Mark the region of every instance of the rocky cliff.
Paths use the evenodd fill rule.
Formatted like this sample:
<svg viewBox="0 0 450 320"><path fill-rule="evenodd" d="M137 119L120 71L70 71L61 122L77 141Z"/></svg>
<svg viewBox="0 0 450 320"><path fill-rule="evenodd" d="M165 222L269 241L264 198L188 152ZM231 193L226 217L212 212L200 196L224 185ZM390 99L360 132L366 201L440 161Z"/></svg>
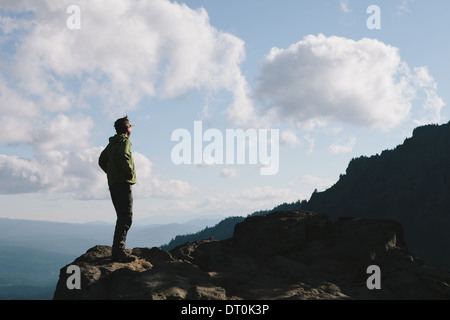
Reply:
<svg viewBox="0 0 450 320"><path fill-rule="evenodd" d="M351 160L345 173L336 184L323 192L317 192L312 195L310 200L302 206L302 210L312 211L325 214L334 219L343 216L377 219L388 219L397 221L401 223L405 232L405 238L411 250L425 259L427 264L444 269L450 270L450 208L450 123L442 125L428 125L416 128L412 136L394 149L384 151L379 155L368 157L361 157Z"/></svg>
<svg viewBox="0 0 450 320"><path fill-rule="evenodd" d="M242 299L450 299L450 273L427 267L409 251L403 239L403 229L397 222L366 219L344 218L334 222L324 215L301 211L295 212L290 211L250 217L236 225L233 237L227 240L217 241L210 239L185 244L168 252L157 248L136 248L131 251L137 258L133 263L113 263L110 259L111 248L107 246L95 246L60 271L60 277L53 299L153 299L157 300L184 299L194 300L201 299L217 300ZM66 270L71 264L80 267L80 289L68 289L67 280L72 274ZM368 272L368 266L379 266L379 274ZM381 289L367 287L373 281L378 283Z"/></svg>

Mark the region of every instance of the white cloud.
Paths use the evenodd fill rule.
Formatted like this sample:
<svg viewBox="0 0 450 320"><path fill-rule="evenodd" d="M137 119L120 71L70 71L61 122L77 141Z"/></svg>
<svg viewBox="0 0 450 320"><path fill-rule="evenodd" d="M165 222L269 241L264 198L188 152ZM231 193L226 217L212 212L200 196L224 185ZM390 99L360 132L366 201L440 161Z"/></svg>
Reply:
<svg viewBox="0 0 450 320"><path fill-rule="evenodd" d="M296 133L292 130L285 130L281 132L280 137L280 144L283 146L291 146L289 147L295 146L301 144L301 142L299 138L297 137Z"/></svg>
<svg viewBox="0 0 450 320"><path fill-rule="evenodd" d="M237 172L236 169L228 168L223 168L220 173L221 177L226 178L235 178L237 176Z"/></svg>
<svg viewBox="0 0 450 320"><path fill-rule="evenodd" d="M142 154L137 152L133 152L136 170L137 180L138 181L133 191L136 197L147 198L155 197L165 199L177 199L186 197L197 190L195 187L184 181L172 179L167 180L157 176L152 169L153 164L149 159Z"/></svg>
<svg viewBox="0 0 450 320"><path fill-rule="evenodd" d="M0 16L0 30L4 35L7 38L12 35L15 31L22 30L26 30L31 28L32 27L30 21L27 20L22 18L15 18L7 17Z"/></svg>
<svg viewBox="0 0 450 320"><path fill-rule="evenodd" d="M68 194L76 198L102 198L106 196L105 190L107 190L103 175L97 169L97 153L102 150L94 147L86 150L74 152L68 152L51 151L47 153L41 158L37 158L30 160L12 156L0 155L0 173L2 180L0 186L0 193L4 194L27 193L44 193L51 195L56 193L63 194Z"/></svg>
<svg viewBox="0 0 450 320"><path fill-rule="evenodd" d="M416 112L414 121L415 125L420 125L432 123L438 123L442 122L441 111L445 105L445 104L441 97L437 93L437 84L429 73L428 69L425 67L421 67L417 68L413 68L415 73L413 77L413 82L417 88L421 89L422 96L421 98L423 105L423 109Z"/></svg>
<svg viewBox="0 0 450 320"><path fill-rule="evenodd" d="M356 141L356 138L351 138L347 143L343 144L334 143L331 145L330 145L328 149L329 153L336 155L337 154L350 153L353 149L355 145Z"/></svg>
<svg viewBox="0 0 450 320"><path fill-rule="evenodd" d="M298 195L290 189L282 188L278 188L271 186L265 186L261 187L256 187L250 188L240 192L236 192L229 194L229 197L233 199L238 199L248 201L248 200L266 202L267 200L274 201L282 201L280 200L287 201L284 199L297 199Z"/></svg>
<svg viewBox="0 0 450 320"><path fill-rule="evenodd" d="M58 195L79 199L104 199L109 197L106 174L98 167L98 158L103 148L99 147L92 147L75 151L60 151L50 150L41 153L31 160L21 158L13 156L0 155L0 194L41 193L52 197ZM142 154L133 151L137 173L137 183L133 191L136 198L148 198L152 197L170 199L184 198L196 189L184 181L161 179L152 173L152 163Z"/></svg>
<svg viewBox="0 0 450 320"><path fill-rule="evenodd" d="M400 15L401 15L405 13L411 13L411 9L410 11L409 6L408 0L402 0L401 4L398 6L397 7L397 14Z"/></svg>
<svg viewBox="0 0 450 320"><path fill-rule="evenodd" d="M5 8L20 11L34 11L34 26L21 41L17 52L16 63L13 74L19 79L24 92L41 97L40 106L47 110L67 110L76 102L83 101L94 95L99 96L113 117L134 108L144 96L176 97L193 90L229 90L234 96L232 108L246 104L246 83L239 66L245 57L244 41L230 34L222 32L210 25L207 12L203 9L193 10L185 5L165 0L133 1L109 0L80 0L75 2L81 9L81 30L69 30L66 26L66 8L74 2L69 0L61 1L43 0L38 7L34 1L14 1L5 2ZM3 28L10 30L16 25L12 18L3 18ZM68 81L79 83L78 92L69 91Z"/></svg>
<svg viewBox="0 0 450 320"><path fill-rule="evenodd" d="M288 202L294 202L299 200L299 195L291 190L290 188L280 188L269 186L265 186L261 187L254 187L230 193L223 193L212 196L208 196L198 202L192 202L189 204L198 210L204 209L208 212L213 212L215 211L223 213L230 212L241 212L242 215L246 215L257 210L270 209L281 203Z"/></svg>
<svg viewBox="0 0 450 320"><path fill-rule="evenodd" d="M101 198L107 196L106 178L96 162L101 148L90 145L89 138L93 125L90 117L77 114L78 106L89 107L90 97L100 98L111 119L136 107L144 96L156 96L163 98L177 97L193 90L217 91L228 90L233 96L232 107L244 110L248 88L239 66L245 57L244 42L231 34L221 32L209 24L209 16L204 9L193 10L185 5L165 0L133 1L107 0L52 1L7 0L2 2L2 14L0 18L0 30L5 36L0 42L2 54L9 59L0 61L0 119L7 130L0 138L0 144L26 144L35 152L32 159L2 155L0 159L0 193L43 192L49 194L64 194L79 198ZM162 178L152 171L152 162L137 152L134 160L139 171L135 194L139 197L181 198L196 189L184 181ZM74 4L81 8L81 30L69 30L66 25L68 6ZM6 44L6 39L15 45Z"/></svg>
<svg viewBox="0 0 450 320"><path fill-rule="evenodd" d="M397 48L385 44L378 40L365 38L358 41L336 36L327 37L321 34L317 36L310 35L286 49L273 48L261 66L255 96L258 101L266 106L266 109L280 121L291 122L298 127L311 128L335 122L388 130L408 120L411 115L413 101L425 90L430 90L430 95L425 100L425 107L431 104L431 109L438 114L440 105L435 88L435 81L424 68L416 68L412 72L401 58Z"/></svg>
<svg viewBox="0 0 450 320"><path fill-rule="evenodd" d="M312 154L314 150L315 142L316 139L309 136L310 135L306 135L305 134L304 139L308 142L309 146L306 152L307 156L308 155Z"/></svg>
<svg viewBox="0 0 450 320"><path fill-rule="evenodd" d="M341 11L344 11L342 12L347 13L351 12L351 9L349 7L349 0L340 0L340 7Z"/></svg>
<svg viewBox="0 0 450 320"><path fill-rule="evenodd" d="M321 178L313 175L307 174L298 179L289 182L289 185L294 185L299 184L307 186L311 189L316 189L320 191L322 191L332 186L334 183L333 181Z"/></svg>
<svg viewBox="0 0 450 320"><path fill-rule="evenodd" d="M3 126L3 131L0 137L0 143L6 143L10 144L14 143L31 142L33 135L33 130L39 110L33 102L29 101L14 89L9 87L4 79L0 75L0 120Z"/></svg>
<svg viewBox="0 0 450 320"><path fill-rule="evenodd" d="M42 192L49 195L57 193L69 195L76 198L101 198L105 196L104 190L106 185L97 163L101 149L90 146L89 141L89 133L93 124L90 118L82 115L70 116L60 114L54 117L42 116L30 118L16 116L15 120L18 124L30 126L21 133L21 126L17 126L6 133L7 143L27 143L31 145L34 151L33 159L26 159L15 156L0 155L0 176L2 177L0 185L0 193L5 194ZM14 108L10 108L10 113L14 113ZM15 138L15 133L19 133L19 138Z"/></svg>
<svg viewBox="0 0 450 320"><path fill-rule="evenodd" d="M63 114L59 114L54 117L49 119L35 127L32 143L37 152L45 152L57 150L81 150L89 147L89 140L90 132L93 126L93 122L90 117L82 115L67 116Z"/></svg>

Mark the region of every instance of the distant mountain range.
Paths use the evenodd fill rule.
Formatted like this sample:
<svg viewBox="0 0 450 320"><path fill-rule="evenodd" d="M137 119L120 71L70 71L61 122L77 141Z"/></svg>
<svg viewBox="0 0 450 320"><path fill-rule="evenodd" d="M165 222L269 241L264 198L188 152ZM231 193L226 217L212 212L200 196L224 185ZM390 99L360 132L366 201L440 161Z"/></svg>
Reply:
<svg viewBox="0 0 450 320"><path fill-rule="evenodd" d="M193 242L199 240L207 239L211 238L215 240L224 240L232 237L235 225L243 221L247 217L239 216L234 216L232 217L227 217L215 225L194 233L178 235L165 245L160 246L161 249L169 251L176 247L184 244L187 242ZM257 211L246 216L248 217L267 214L272 212L283 211L290 211L300 210L302 202L298 201L293 203L284 203L273 208L274 209Z"/></svg>
<svg viewBox="0 0 450 320"><path fill-rule="evenodd" d="M115 225L99 222L83 224L11 219L0 218L0 300L13 299L51 299L58 279L59 271L61 267L93 246L100 244L111 245ZM127 246L134 247L138 246L145 247L159 246L165 243L178 234L193 232L200 230L209 224L214 224L218 220L195 220L184 223L160 225L135 225L129 234Z"/></svg>

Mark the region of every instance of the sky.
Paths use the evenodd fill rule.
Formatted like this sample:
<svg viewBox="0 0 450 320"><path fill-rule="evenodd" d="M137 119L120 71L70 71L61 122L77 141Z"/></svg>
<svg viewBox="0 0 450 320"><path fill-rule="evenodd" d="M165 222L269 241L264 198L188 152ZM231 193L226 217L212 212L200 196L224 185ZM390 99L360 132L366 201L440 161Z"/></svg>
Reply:
<svg viewBox="0 0 450 320"><path fill-rule="evenodd" d="M299 200L308 200L314 190L323 191L336 183L352 158L379 154L400 144L420 125L447 123L450 80L448 26L449 1L445 0L319 0L300 1L294 0L189 0L177 2L165 0L2 0L0 8L0 119L3 127L0 139L0 217L65 222L115 221L115 213L110 200L106 177L97 164L100 153L114 134L113 121L126 115L134 125L131 140L138 181L134 188L134 222L147 224L183 222L199 218L219 219L230 216L241 216ZM247 133L247 140L232 139L238 133Z"/></svg>

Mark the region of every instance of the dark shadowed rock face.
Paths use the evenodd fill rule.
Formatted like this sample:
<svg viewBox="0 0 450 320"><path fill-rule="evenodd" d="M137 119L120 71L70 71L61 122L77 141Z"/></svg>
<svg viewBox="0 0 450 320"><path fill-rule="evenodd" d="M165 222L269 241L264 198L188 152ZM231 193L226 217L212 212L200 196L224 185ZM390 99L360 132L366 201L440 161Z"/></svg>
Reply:
<svg viewBox="0 0 450 320"><path fill-rule="evenodd" d="M410 253L403 239L402 225L392 221L346 218L333 223L327 216L308 212L277 212L266 215L250 217L236 226L233 238L224 241L205 240L185 244L168 252L155 248L136 248L131 251L138 258L132 263L114 263L110 261L111 248L106 246L94 246L70 265L79 265L81 272L81 290L69 290L65 284L69 276L66 272L68 266L61 269L59 281L53 299L205 299L216 300L239 299L450 299L450 274L424 266L422 261ZM372 274L366 271L371 264L380 267L381 289L368 290L366 282Z"/></svg>
<svg viewBox="0 0 450 320"><path fill-rule="evenodd" d="M381 154L368 157L363 156L351 160L346 171L333 186L322 192L314 192L309 201L302 203L302 210L326 214L334 220L340 217L347 216L376 219L388 219L400 222L405 231L405 238L411 251L424 258L429 265L450 271L450 209L450 122L443 125L426 125L415 129L412 136L392 150L385 150Z"/></svg>

